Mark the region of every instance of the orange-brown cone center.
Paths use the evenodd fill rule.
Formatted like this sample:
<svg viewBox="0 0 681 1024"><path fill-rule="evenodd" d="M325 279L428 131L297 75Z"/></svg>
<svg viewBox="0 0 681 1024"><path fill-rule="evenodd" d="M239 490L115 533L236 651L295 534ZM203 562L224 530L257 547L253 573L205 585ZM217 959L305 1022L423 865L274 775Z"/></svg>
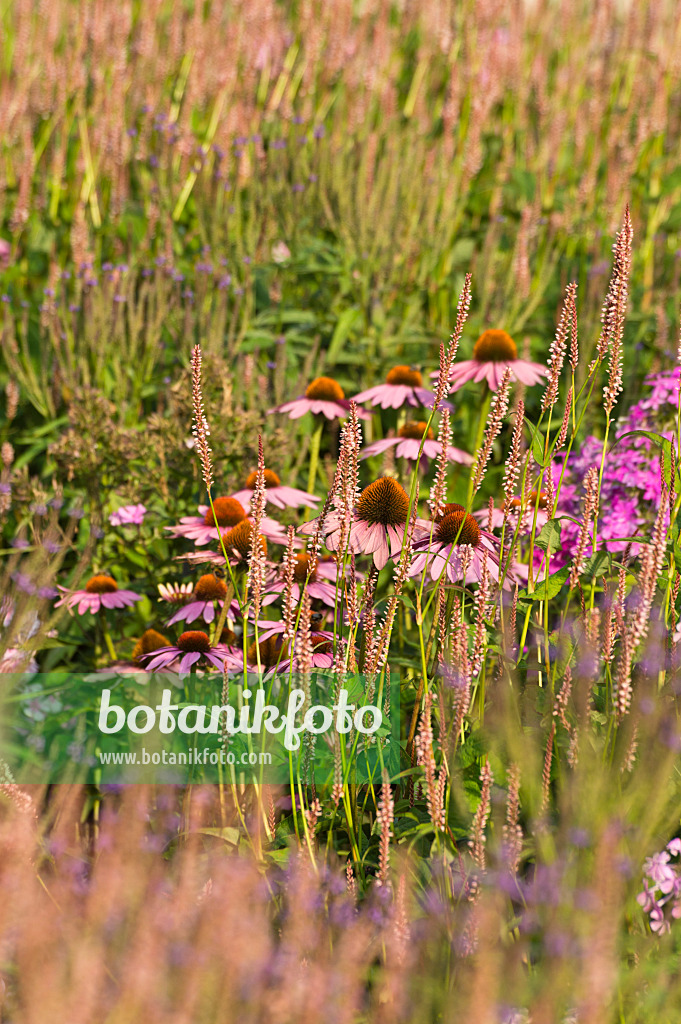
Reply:
<svg viewBox="0 0 681 1024"><path fill-rule="evenodd" d="M466 515L465 510L457 510L449 513L442 518L437 526L436 535L438 540L446 544L455 542L459 544L467 544L477 548L480 541L480 529L476 521L470 514Z"/></svg>
<svg viewBox="0 0 681 1024"><path fill-rule="evenodd" d="M215 526L217 521L217 525L221 527L232 527L239 523L245 519L245 510L239 501L235 498L223 497L219 497L213 501L213 505L215 512L215 518L211 510L209 507L204 517L204 524L207 526Z"/></svg>
<svg viewBox="0 0 681 1024"><path fill-rule="evenodd" d="M308 578L308 574L310 571L311 558L306 554L301 552L296 554L295 558L294 573L294 580L300 584L304 583ZM317 577L316 567L313 572L309 574L309 582L313 582Z"/></svg>
<svg viewBox="0 0 681 1024"><path fill-rule="evenodd" d="M513 361L518 359L516 344L506 331L494 329L490 329L483 332L474 345L473 358L479 362Z"/></svg>
<svg viewBox="0 0 681 1024"><path fill-rule="evenodd" d="M399 365L390 370L386 378L386 383L393 385L404 385L414 387L422 387L422 376L420 372L407 366Z"/></svg>
<svg viewBox="0 0 681 1024"><path fill-rule="evenodd" d="M403 487L393 479L386 476L375 481L362 491L357 506L357 513L360 519L370 524L397 525L406 523L409 506L409 498Z"/></svg>
<svg viewBox="0 0 681 1024"><path fill-rule="evenodd" d="M164 647L171 646L170 641L156 630L152 629L148 629L142 635L133 648L132 656L132 660L136 661L143 655L149 654Z"/></svg>
<svg viewBox="0 0 681 1024"><path fill-rule="evenodd" d="M210 650L210 643L208 635L202 631L187 631L180 636L176 645L179 649L185 652L198 652L205 653Z"/></svg>
<svg viewBox="0 0 681 1024"><path fill-rule="evenodd" d="M343 390L337 382L331 378L325 377L317 377L308 386L305 392L305 397L312 400L329 401L339 401L343 400L345 396Z"/></svg>
<svg viewBox="0 0 681 1024"><path fill-rule="evenodd" d="M275 634L259 643L260 663L263 667L268 668L275 666L281 660L286 660L288 649L288 643L282 640L280 635ZM250 645L247 653L248 661L253 664L257 664L256 643L254 640Z"/></svg>
<svg viewBox="0 0 681 1024"><path fill-rule="evenodd" d="M453 512L465 512L465 507L457 503L453 502L445 505L441 514L435 517L435 521L439 523L444 517Z"/></svg>
<svg viewBox="0 0 681 1024"><path fill-rule="evenodd" d="M227 589L224 582L211 573L201 576L197 583L192 596L193 600L208 601L224 599L226 595Z"/></svg>
<svg viewBox="0 0 681 1024"><path fill-rule="evenodd" d="M244 520L227 533L223 535L222 539L227 551L234 549L244 558L248 557L251 546L251 539L253 532L253 527L249 520ZM265 537L261 535L260 541L263 553L267 553L267 546Z"/></svg>
<svg viewBox="0 0 681 1024"><path fill-rule="evenodd" d="M264 472L265 484L267 488L280 487L281 481L277 474L266 468ZM245 487L248 489L254 489L256 484L257 476L257 470L253 470L248 476L245 483Z"/></svg>
<svg viewBox="0 0 681 1024"><path fill-rule="evenodd" d="M409 421L399 428L398 433L400 437L412 439L420 441L422 439L427 426L426 422L420 421ZM427 439L432 440L434 436L432 429L428 428L427 435Z"/></svg>
<svg viewBox="0 0 681 1024"><path fill-rule="evenodd" d="M107 575L96 575L89 579L85 586L86 592L91 593L100 594L116 592L118 587L114 579Z"/></svg>

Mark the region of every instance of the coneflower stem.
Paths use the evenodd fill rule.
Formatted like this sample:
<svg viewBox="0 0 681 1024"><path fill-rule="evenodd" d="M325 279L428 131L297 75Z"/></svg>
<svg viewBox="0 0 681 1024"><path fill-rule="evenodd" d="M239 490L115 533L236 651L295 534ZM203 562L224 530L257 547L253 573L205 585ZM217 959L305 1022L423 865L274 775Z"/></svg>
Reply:
<svg viewBox="0 0 681 1024"><path fill-rule="evenodd" d="M480 414L475 441L471 449L476 459L481 447L485 428L488 416L492 393L488 386L485 398L480 409ZM466 505L470 507L472 502L475 474L477 463L475 460L471 468Z"/></svg>
<svg viewBox="0 0 681 1024"><path fill-rule="evenodd" d="M311 438L309 456L310 461L309 466L309 472L307 490L310 494L314 493L314 489L316 480L322 430L323 430L323 420L321 415L317 424ZM306 522L309 517L310 510L307 506L304 511L303 517Z"/></svg>
<svg viewBox="0 0 681 1024"><path fill-rule="evenodd" d="M100 612L100 619L103 638L107 648L108 653L112 661L117 661L117 654L111 637L107 629L105 613L102 609Z"/></svg>

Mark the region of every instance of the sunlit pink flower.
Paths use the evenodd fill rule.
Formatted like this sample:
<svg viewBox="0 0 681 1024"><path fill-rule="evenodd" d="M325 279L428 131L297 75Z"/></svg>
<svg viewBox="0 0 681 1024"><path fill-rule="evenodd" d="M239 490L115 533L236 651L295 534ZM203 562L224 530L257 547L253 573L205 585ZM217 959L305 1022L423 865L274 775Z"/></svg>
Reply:
<svg viewBox="0 0 681 1024"><path fill-rule="evenodd" d="M372 554L374 563L378 569L382 569L391 557L396 557L402 550L409 506L409 498L403 487L392 478L384 477L375 481L362 491L354 511L354 520L350 529L349 540L350 550L356 553ZM335 511L328 514L324 524L325 544L332 551L336 550L342 534L342 521L340 515ZM315 532L317 524L314 520L300 528L300 532L310 534Z"/></svg>
<svg viewBox="0 0 681 1024"><path fill-rule="evenodd" d="M313 573L308 576L310 565L310 556L300 551L296 556L293 584L291 590L293 600L297 605L300 600L307 579L307 590L311 598L320 600L330 607L335 606L336 596L336 589L337 567L335 561L319 559ZM286 585L282 567L278 567L270 573L266 584L263 605L270 605L284 592Z"/></svg>
<svg viewBox="0 0 681 1024"><path fill-rule="evenodd" d="M427 528L419 531L420 535L414 543L414 558L409 571L409 576L418 576L426 569L433 580L439 579L446 566L445 577L453 583L465 577L466 582L480 581L484 555L486 554L489 577L499 582L499 541L495 536L480 528L476 521L461 505L451 503L446 505L441 516L433 523L426 524ZM503 587L510 587L508 573Z"/></svg>
<svg viewBox="0 0 681 1024"><path fill-rule="evenodd" d="M521 522L521 532L531 532L535 511L535 504L537 496L536 490L526 496L525 509ZM539 505L536 512L536 529L540 530L546 523L549 517L546 506L547 500L542 491L539 498ZM507 530L515 531L521 504L521 498L516 497L512 499L507 525ZM504 521L504 515L503 508L495 507L492 514L492 529L501 529ZM473 513L477 521L487 526L489 513L487 509L481 509Z"/></svg>
<svg viewBox="0 0 681 1024"><path fill-rule="evenodd" d="M178 661L178 672L180 677L187 675L193 667L203 658L211 666L222 672L227 654L227 650L221 646L212 647L207 634L201 631L187 631L180 636L176 644L157 650L152 654L140 656L140 661L144 663L147 671L152 672L168 668Z"/></svg>
<svg viewBox="0 0 681 1024"><path fill-rule="evenodd" d="M378 406L384 409L390 408L395 409L401 408L405 403L413 407L422 406L431 408L434 402L434 393L422 386L422 376L419 371L410 367L399 365L389 371L385 383L371 388L356 395L353 401L360 402L369 402L373 406ZM441 403L451 408L449 403Z"/></svg>
<svg viewBox="0 0 681 1024"><path fill-rule="evenodd" d="M281 509L288 507L299 507L303 506L313 508L319 503L319 498L302 490L281 484L280 478L271 470L265 468L266 500ZM234 494L233 498L238 501L246 508L250 506L256 479L256 471L253 471L246 479L245 488Z"/></svg>
<svg viewBox="0 0 681 1024"><path fill-rule="evenodd" d="M270 628L259 635L258 641L261 669L274 669L278 672L288 671L291 666L296 667L296 655L291 658L290 653L291 648L290 641L283 639L284 622L266 624ZM321 630L316 630L311 633L312 647L312 668L331 668L333 664L333 633ZM257 666L256 644L254 639L248 648L248 663L253 667Z"/></svg>
<svg viewBox="0 0 681 1024"><path fill-rule="evenodd" d="M84 590L71 591L63 587L57 588L63 593L63 597L56 603L55 607L66 606L71 612L75 608L79 615L86 613L96 614L101 609L115 609L132 606L135 602L142 599L140 595L128 590L120 590L112 577L105 575L97 575L88 580Z"/></svg>
<svg viewBox="0 0 681 1024"><path fill-rule="evenodd" d="M165 528L174 536L194 541L197 548L219 538L216 520L220 528L231 528L246 520L246 513L240 501L232 497L220 497L213 500L214 516L210 506L202 505L198 506L199 516L182 517L178 526ZM286 543L286 535L280 523L264 516L261 522L261 532L272 541Z"/></svg>
<svg viewBox="0 0 681 1024"><path fill-rule="evenodd" d="M297 419L309 412L322 415L331 420L347 417L350 409L350 401L345 399L344 391L336 381L327 377L317 377L309 384L303 396L269 410L270 414L276 412L283 412L288 413L290 419ZM361 418L369 419L371 414L359 409L356 414Z"/></svg>
<svg viewBox="0 0 681 1024"><path fill-rule="evenodd" d="M528 386L538 383L547 375L547 368L541 364L518 358L517 349L514 341L504 330L485 330L474 345L473 359L458 362L453 365L450 376L453 391L459 390L468 381L479 382L486 379L490 390L497 391L507 366L510 370L512 378Z"/></svg>
<svg viewBox="0 0 681 1024"><path fill-rule="evenodd" d="M402 457L415 462L418 457L420 444L427 426L425 422L409 421L399 428L398 436L379 440L364 447L359 456L360 460L379 454L394 446L396 457ZM440 449L440 444L434 437L432 429L428 428L428 435L423 446L422 458L425 469L429 460L438 457ZM451 445L447 449L447 457L449 461L468 465L472 465L472 457L467 453Z"/></svg>
<svg viewBox="0 0 681 1024"><path fill-rule="evenodd" d="M113 526L130 525L141 525L147 512L146 507L142 504L136 504L121 507L109 515L109 521Z"/></svg>

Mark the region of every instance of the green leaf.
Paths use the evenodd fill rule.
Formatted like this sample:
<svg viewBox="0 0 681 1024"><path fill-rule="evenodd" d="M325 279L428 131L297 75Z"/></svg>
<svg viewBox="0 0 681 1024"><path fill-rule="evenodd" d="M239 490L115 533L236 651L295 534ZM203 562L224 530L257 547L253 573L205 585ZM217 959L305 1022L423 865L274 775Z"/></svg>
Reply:
<svg viewBox="0 0 681 1024"><path fill-rule="evenodd" d="M616 445L625 438L638 435L644 437L650 441L661 451L663 462L663 471L667 488L671 487L671 441L658 433L651 431L640 429L628 431L616 438L608 452L612 452Z"/></svg>
<svg viewBox="0 0 681 1024"><path fill-rule="evenodd" d="M524 590L518 593L518 600L539 601L549 600L557 595L567 580L570 572L570 566L565 566L556 572L550 575L548 579L542 580L531 594Z"/></svg>
<svg viewBox="0 0 681 1024"><path fill-rule="evenodd" d="M340 354L345 344L353 330L361 321L362 316L360 312L357 308L352 307L343 311L339 317L327 352L327 363L332 364L337 361ZM351 361L345 357L344 362Z"/></svg>
<svg viewBox="0 0 681 1024"><path fill-rule="evenodd" d="M548 554L552 554L559 550L561 546L561 524L558 518L550 520L544 525L535 541L536 546Z"/></svg>

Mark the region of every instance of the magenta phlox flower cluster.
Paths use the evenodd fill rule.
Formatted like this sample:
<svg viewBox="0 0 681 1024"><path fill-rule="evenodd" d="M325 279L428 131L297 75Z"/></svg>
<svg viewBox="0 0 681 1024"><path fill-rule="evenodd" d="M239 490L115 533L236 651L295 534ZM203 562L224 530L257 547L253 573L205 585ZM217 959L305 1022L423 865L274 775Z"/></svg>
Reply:
<svg viewBox="0 0 681 1024"><path fill-rule="evenodd" d="M644 382L651 392L633 406L611 432L605 456L598 523L598 547L613 552L623 552L631 543L630 554L636 558L641 546L624 538L639 536L646 541L658 509L661 491L658 445L641 435L627 437L612 447L616 438L631 431L647 429L671 440L677 407L680 376L679 367L671 371L648 376ZM589 468L594 465L600 467L603 440L589 435L580 446L579 450L570 454L560 491L557 514L582 519L583 481ZM564 518L561 531L562 549L552 557L552 567L558 568L569 561L576 549L580 526ZM559 476L564 457L561 453L556 459L555 480Z"/></svg>
<svg viewBox="0 0 681 1024"><path fill-rule="evenodd" d="M637 897L637 901L649 918L651 930L658 935L670 931L670 919L678 919L681 915L681 862L672 863L671 858L681 855L681 839L675 838L668 843L666 849L646 859L644 863L644 877L643 890Z"/></svg>

